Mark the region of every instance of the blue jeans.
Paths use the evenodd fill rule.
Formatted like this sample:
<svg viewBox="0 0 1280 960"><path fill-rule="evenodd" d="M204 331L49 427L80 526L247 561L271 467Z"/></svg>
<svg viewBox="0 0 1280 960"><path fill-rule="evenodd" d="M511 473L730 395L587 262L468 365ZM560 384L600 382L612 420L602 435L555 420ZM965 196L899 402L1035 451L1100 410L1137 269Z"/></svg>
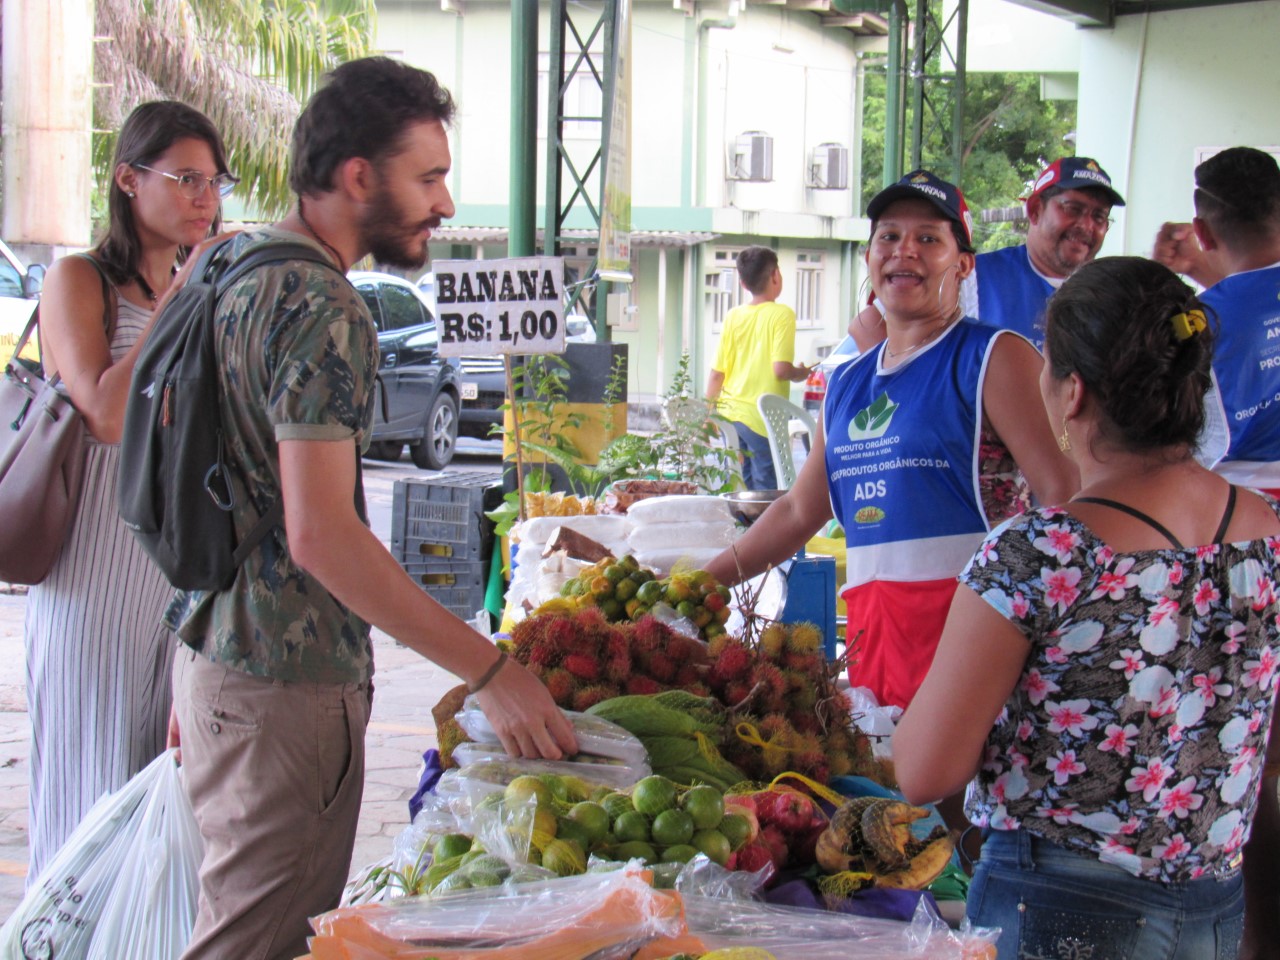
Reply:
<svg viewBox="0 0 1280 960"><path fill-rule="evenodd" d="M967 898L967 916L977 926L1002 928L998 944L998 960L1235 960L1243 930L1244 900L1241 874L1223 881L1207 878L1173 885L1136 877L1120 868L1021 831L988 831Z"/></svg>
<svg viewBox="0 0 1280 960"><path fill-rule="evenodd" d="M743 478L748 490L777 490L777 481L768 437L755 432L741 422L733 421L733 425L738 436L740 448L744 455Z"/></svg>

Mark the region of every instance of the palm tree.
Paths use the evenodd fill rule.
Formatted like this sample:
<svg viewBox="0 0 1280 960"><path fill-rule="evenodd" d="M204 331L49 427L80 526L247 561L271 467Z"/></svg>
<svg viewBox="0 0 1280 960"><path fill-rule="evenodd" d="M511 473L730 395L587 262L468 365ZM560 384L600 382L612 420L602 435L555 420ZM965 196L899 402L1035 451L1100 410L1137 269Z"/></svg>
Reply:
<svg viewBox="0 0 1280 960"><path fill-rule="evenodd" d="M95 63L96 80L94 158L99 177L109 174L115 132L133 106L150 99L179 99L205 112L222 132L228 147L231 168L243 181L238 194L253 198L254 211L266 219L281 215L291 201L286 178L289 137L301 104L317 86L323 74L335 65L367 54L375 15L374 0L96 0L96 33L106 39L97 45Z"/></svg>

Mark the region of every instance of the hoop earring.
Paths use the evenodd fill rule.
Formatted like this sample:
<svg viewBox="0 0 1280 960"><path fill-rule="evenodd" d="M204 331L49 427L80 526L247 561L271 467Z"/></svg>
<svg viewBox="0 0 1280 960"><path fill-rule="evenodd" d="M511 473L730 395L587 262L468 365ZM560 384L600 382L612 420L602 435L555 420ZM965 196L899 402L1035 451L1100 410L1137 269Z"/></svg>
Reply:
<svg viewBox="0 0 1280 960"><path fill-rule="evenodd" d="M1071 445L1069 434L1067 428L1067 422L1064 417L1061 435L1056 438L1058 446L1063 453L1070 451Z"/></svg>

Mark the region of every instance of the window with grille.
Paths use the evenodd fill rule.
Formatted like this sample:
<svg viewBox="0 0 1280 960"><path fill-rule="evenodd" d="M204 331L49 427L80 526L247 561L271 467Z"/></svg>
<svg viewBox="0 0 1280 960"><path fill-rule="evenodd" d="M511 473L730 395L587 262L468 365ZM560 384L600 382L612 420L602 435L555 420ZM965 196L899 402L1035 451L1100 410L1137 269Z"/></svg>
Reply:
<svg viewBox="0 0 1280 960"><path fill-rule="evenodd" d="M712 251L710 258L711 262L704 275L705 283L706 311L711 320L713 332L720 332L730 310L747 301L748 297L739 280L735 262L741 248L721 248Z"/></svg>
<svg viewBox="0 0 1280 960"><path fill-rule="evenodd" d="M822 325L823 253L811 251L799 251L797 255L797 261L794 300L798 328L814 328Z"/></svg>

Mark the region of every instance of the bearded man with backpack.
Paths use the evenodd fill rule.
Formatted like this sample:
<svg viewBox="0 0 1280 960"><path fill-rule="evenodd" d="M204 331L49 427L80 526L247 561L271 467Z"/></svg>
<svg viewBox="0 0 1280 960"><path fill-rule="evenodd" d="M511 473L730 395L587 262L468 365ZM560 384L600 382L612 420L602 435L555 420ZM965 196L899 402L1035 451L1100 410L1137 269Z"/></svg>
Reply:
<svg viewBox="0 0 1280 960"><path fill-rule="evenodd" d="M303 111L293 134L290 181L299 205L279 224L234 236L222 257L229 272L237 260L273 243L311 244L330 262L294 259L256 265L219 289L214 326L226 473L236 540L243 543L279 500L284 516L244 558L228 588L189 595L174 616L182 646L175 662L172 743L181 742L185 779L206 847L195 930L184 958L287 958L306 953L307 918L336 906L349 869L363 787L365 733L372 691L371 624L468 682L510 754L554 758L577 750L572 730L540 682L416 587L366 525L358 461L371 429L377 356L376 332L364 303L345 278L347 267L370 252L381 262L414 269L425 264L430 231L455 212L445 181L451 163L446 128L454 113L451 95L428 73L385 58L368 58L337 67Z"/></svg>

